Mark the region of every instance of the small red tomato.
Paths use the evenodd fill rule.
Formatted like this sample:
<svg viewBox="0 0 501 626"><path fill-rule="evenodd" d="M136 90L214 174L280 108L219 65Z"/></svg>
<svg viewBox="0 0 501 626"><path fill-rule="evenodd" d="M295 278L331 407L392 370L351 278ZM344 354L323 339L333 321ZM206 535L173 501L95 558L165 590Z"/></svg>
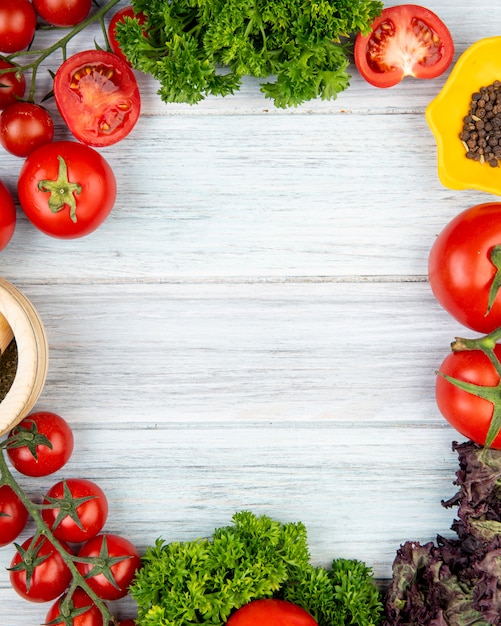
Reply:
<svg viewBox="0 0 501 626"><path fill-rule="evenodd" d="M36 104L25 102L17 102L4 109L0 116L0 142L5 149L12 154L19 157L26 157L38 147L51 141L54 136L54 125L51 117L46 109Z"/></svg>
<svg viewBox="0 0 501 626"><path fill-rule="evenodd" d="M115 30L118 23L124 21L124 18L136 18L140 24L144 24L146 20L146 16L142 13L136 14L132 6L126 6L115 13L110 22L108 28L108 37L112 51L125 62L130 65L130 63L123 53L117 40Z"/></svg>
<svg viewBox="0 0 501 626"><path fill-rule="evenodd" d="M92 0L32 0L36 11L47 23L55 26L62 27L75 26L84 20L89 13L92 4Z"/></svg>
<svg viewBox="0 0 501 626"><path fill-rule="evenodd" d="M396 85L407 75L422 79L429 79L437 77L446 71L452 62L454 51L453 37L447 27L436 14L424 7L412 4L402 4L383 9L382 13L372 22L371 31L368 35L357 34L354 48L354 58L357 69L365 80L376 87L387 88Z"/></svg>
<svg viewBox="0 0 501 626"><path fill-rule="evenodd" d="M43 504L53 504L53 507L42 510L42 517L57 539L71 543L82 543L94 537L102 530L108 515L108 501L102 489L94 482L84 479L67 479L57 483L50 488L44 499Z"/></svg>
<svg viewBox="0 0 501 626"><path fill-rule="evenodd" d="M24 542L13 558L10 567L10 581L14 589L21 597L32 602L47 602L60 596L67 588L72 578L72 574L58 551L46 537L40 537L33 543L34 536ZM27 566L35 565L29 577L27 577ZM63 542L62 547L70 554L71 548Z"/></svg>
<svg viewBox="0 0 501 626"><path fill-rule="evenodd" d="M0 181L0 250L3 250L11 240L15 231L17 218L14 200L10 192L4 183Z"/></svg>
<svg viewBox="0 0 501 626"><path fill-rule="evenodd" d="M141 564L141 559L134 545L126 539L118 535L108 533L97 536L83 544L78 553L78 557L92 557L98 559L103 565L103 571L97 571L93 564L77 562L78 571L85 577L90 588L101 598L105 600L116 600L125 596L137 570ZM105 571L109 566L109 572ZM91 575L92 570L96 573Z"/></svg>
<svg viewBox="0 0 501 626"><path fill-rule="evenodd" d="M228 626L318 626L317 622L307 611L295 604L283 600L275 599L260 599L251 602L238 609L230 618L227 623Z"/></svg>
<svg viewBox="0 0 501 626"><path fill-rule="evenodd" d="M135 626L136 624L135 620L130 618L126 618L128 619L123 619L118 622L118 626Z"/></svg>
<svg viewBox="0 0 501 626"><path fill-rule="evenodd" d="M70 626L104 626L103 618L100 610L92 600L81 588L77 588L72 595L69 604L65 608L64 616L61 615L61 603L66 599L66 595L61 596L51 607L46 616L46 623Z"/></svg>
<svg viewBox="0 0 501 626"><path fill-rule="evenodd" d="M25 527L28 519L28 511L17 495L9 485L2 485L0 488L0 547L7 545L15 540Z"/></svg>
<svg viewBox="0 0 501 626"><path fill-rule="evenodd" d="M7 453L14 467L23 474L28 476L37 477L50 475L63 467L69 459L73 451L74 441L72 430L66 421L60 416L54 413L46 411L41 411L29 415L20 422L10 433L9 437L15 437L15 447L7 447Z"/></svg>
<svg viewBox="0 0 501 626"><path fill-rule="evenodd" d="M37 24L36 19L36 13L33 6L29 0L1 0L0 5L0 51L7 54L17 52L27 48L33 39L36 29Z"/></svg>
<svg viewBox="0 0 501 626"><path fill-rule="evenodd" d="M24 95L26 87L26 81L23 74L19 74L13 70L16 66L4 60L0 59L0 110L6 109L6 107L19 101Z"/></svg>

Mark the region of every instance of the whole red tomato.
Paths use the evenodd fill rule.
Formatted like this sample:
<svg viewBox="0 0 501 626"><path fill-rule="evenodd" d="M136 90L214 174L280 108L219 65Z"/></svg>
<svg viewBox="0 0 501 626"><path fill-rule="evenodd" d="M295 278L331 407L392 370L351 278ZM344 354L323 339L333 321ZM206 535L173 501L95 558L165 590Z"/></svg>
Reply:
<svg viewBox="0 0 501 626"><path fill-rule="evenodd" d="M0 58L0 72L5 71L0 74L0 110L4 109L11 104L18 102L24 95L26 87L26 81L24 75L10 70L13 70L16 66Z"/></svg>
<svg viewBox="0 0 501 626"><path fill-rule="evenodd" d="M18 102L5 107L0 116L0 142L5 149L12 154L19 157L25 157L38 147L51 141L54 136L54 126L52 118L48 111L43 107L29 102Z"/></svg>
<svg viewBox="0 0 501 626"><path fill-rule="evenodd" d="M108 28L108 37L112 51L130 66L130 63L123 53L117 40L115 30L118 23L124 21L124 18L137 18L140 24L144 24L146 20L146 16L142 12L137 14L134 11L133 6L126 6L115 13L111 19Z"/></svg>
<svg viewBox="0 0 501 626"><path fill-rule="evenodd" d="M11 240L15 231L16 223L17 219L16 214L16 209L13 197L4 183L0 180L0 250L3 250Z"/></svg>
<svg viewBox="0 0 501 626"><path fill-rule="evenodd" d="M453 39L447 27L435 13L421 6L410 4L403 4L384 9L371 25L371 32L367 35L358 34L354 45L354 58L357 69L365 80L376 87L387 88L396 85L407 75L422 79L429 79L437 77L446 71L453 60L454 50Z"/></svg>
<svg viewBox="0 0 501 626"><path fill-rule="evenodd" d="M501 326L501 295L498 290L501 278L501 203L493 202L474 206L462 212L449 222L439 234L430 251L428 269L430 286L436 298L443 308L463 325L478 332L486 334Z"/></svg>
<svg viewBox="0 0 501 626"><path fill-rule="evenodd" d="M46 234L54 237L66 239L82 237L92 232L103 223L113 208L116 197L116 179L110 166L103 156L93 149L80 143L67 141L55 141L41 146L28 156L21 169L18 181L18 195L21 206L30 221L39 229Z"/></svg>
<svg viewBox="0 0 501 626"><path fill-rule="evenodd" d="M92 481L84 479L66 479L58 482L51 487L44 498L43 504L51 504L55 506L42 510L42 517L57 539L71 543L82 543L94 537L102 530L108 515L108 501L102 489ZM72 505L71 510L67 509L67 504L62 504L63 500L70 501Z"/></svg>
<svg viewBox="0 0 501 626"><path fill-rule="evenodd" d="M28 47L34 36L37 24L36 19L36 14L32 4L29 0L1 0L0 5L0 51L4 53L12 53L20 51Z"/></svg>
<svg viewBox="0 0 501 626"><path fill-rule="evenodd" d="M37 13L48 23L52 25L62 27L73 26L83 21L89 13L92 4L92 0L32 0Z"/></svg>
<svg viewBox="0 0 501 626"><path fill-rule="evenodd" d="M67 614L63 617L61 614L61 603L66 599L66 595L61 596L51 607L46 616L46 624L59 624L67 626L104 626L103 618L101 612L89 596L81 589L77 588L72 595ZM86 607L90 608L82 612Z"/></svg>
<svg viewBox="0 0 501 626"><path fill-rule="evenodd" d="M58 551L46 537L38 537L35 542L33 536L21 544L21 549L17 551L10 564L10 581L13 588L21 597L32 602L45 602L56 599L66 590L72 578L72 574ZM35 565L29 576L27 576L27 567L33 564ZM71 553L70 547L63 543L63 547L67 552Z"/></svg>
<svg viewBox="0 0 501 626"><path fill-rule="evenodd" d="M462 435L480 445L485 445L487 436L493 417L494 405L491 401L459 388L440 374L444 374L458 380L487 388L499 385L500 379L489 357L480 350L462 350L453 352L446 357L441 366L436 381L436 397L438 408L447 421ZM490 447L501 449L501 434L497 433ZM497 345L494 351L497 357L501 359L501 345Z"/></svg>
<svg viewBox="0 0 501 626"><path fill-rule="evenodd" d="M74 439L72 431L66 420L57 414L46 411L41 411L30 414L25 418L10 432L9 437L15 439L15 447L7 447L7 452L13 466L21 473L31 477L47 476L62 468L70 458L74 448Z"/></svg>
<svg viewBox="0 0 501 626"><path fill-rule="evenodd" d="M137 570L141 564L141 560L136 548L130 541L118 535L108 533L97 536L83 544L78 553L78 557L89 557L98 558L103 562L105 570L98 572L92 564L77 562L77 568L85 578L90 588L101 598L105 600L116 600L125 596ZM109 566L109 572L105 571ZM91 575L93 569L95 573Z"/></svg>
<svg viewBox="0 0 501 626"><path fill-rule="evenodd" d="M140 94L136 79L131 68L115 54L100 50L88 50L76 54L67 59L58 69L54 81L54 94L57 106L67 126L76 139L89 146L100 147L112 145L126 137L134 128L140 113Z"/></svg>
<svg viewBox="0 0 501 626"><path fill-rule="evenodd" d="M226 625L228 626L318 626L316 621L307 611L295 604L279 599L260 599L251 602L245 605L232 614Z"/></svg>
<svg viewBox="0 0 501 626"><path fill-rule="evenodd" d="M0 488L0 547L7 545L15 540L25 527L29 516L26 508L17 495L9 485L2 485Z"/></svg>

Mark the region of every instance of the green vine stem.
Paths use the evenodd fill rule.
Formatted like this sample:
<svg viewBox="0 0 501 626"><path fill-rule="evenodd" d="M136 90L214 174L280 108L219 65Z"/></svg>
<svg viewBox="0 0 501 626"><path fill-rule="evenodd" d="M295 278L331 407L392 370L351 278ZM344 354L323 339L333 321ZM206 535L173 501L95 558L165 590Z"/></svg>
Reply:
<svg viewBox="0 0 501 626"><path fill-rule="evenodd" d="M65 597L61 604L62 611L70 605L72 596L76 588L83 589L99 609L103 618L103 624L108 625L117 623L104 601L91 589L76 566L76 562L89 562L90 558L80 559L76 556L69 553L66 550L43 520L41 513L42 509L53 507L54 505L36 504L29 499L12 474L6 462L4 449L9 444L7 439L0 444L0 486L7 485L14 491L26 508L29 514L36 524L36 530L34 536L34 542L40 537L44 537L52 543L69 569L72 575L72 581L65 593Z"/></svg>
<svg viewBox="0 0 501 626"><path fill-rule="evenodd" d="M109 0L106 4L101 7L84 20L75 26L53 44L47 48L34 50L30 49L3 56L1 58L10 63L14 64L14 68L7 68L0 71L0 81L2 75L8 73L24 74L31 71L31 81L29 93L26 100L30 102L34 101L36 85L36 79L38 70L42 62L59 49L62 53L63 61L66 60L68 43L78 34L84 30L90 25L98 21L100 22L106 42L106 46L109 50L109 44L104 23L104 16L121 0ZM33 60L24 63L20 60L25 58Z"/></svg>
<svg viewBox="0 0 501 626"><path fill-rule="evenodd" d="M496 345L501 339L501 327L486 335L475 339L469 339L457 337L451 344L451 349L453 352L479 350L487 356L495 369L500 379L499 383L494 386L486 386L467 382L454 378L439 371L436 373L458 388L477 397L484 399L492 403L493 407L493 413L486 437L485 447L489 448L501 429L501 363L495 352Z"/></svg>

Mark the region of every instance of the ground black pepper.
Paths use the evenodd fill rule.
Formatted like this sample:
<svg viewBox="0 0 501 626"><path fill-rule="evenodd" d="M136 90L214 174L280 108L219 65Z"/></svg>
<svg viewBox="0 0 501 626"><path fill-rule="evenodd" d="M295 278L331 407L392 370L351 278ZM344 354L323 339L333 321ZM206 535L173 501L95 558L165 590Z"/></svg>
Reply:
<svg viewBox="0 0 501 626"><path fill-rule="evenodd" d="M13 383L16 374L18 363L18 354L16 342L14 338L0 356L0 402L4 399Z"/></svg>
<svg viewBox="0 0 501 626"><path fill-rule="evenodd" d="M492 167L497 167L501 158L501 81L495 80L492 84L482 87L472 95L468 113L463 119L463 129L459 136L465 147L467 158L483 163L487 163Z"/></svg>

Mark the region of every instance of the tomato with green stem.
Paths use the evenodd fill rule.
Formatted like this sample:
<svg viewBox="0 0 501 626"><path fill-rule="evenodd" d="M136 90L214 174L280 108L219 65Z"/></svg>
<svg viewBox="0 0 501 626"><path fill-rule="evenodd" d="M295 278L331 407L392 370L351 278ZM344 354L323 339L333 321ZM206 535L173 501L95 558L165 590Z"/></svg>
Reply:
<svg viewBox="0 0 501 626"><path fill-rule="evenodd" d="M51 487L44 497L43 504L47 506L42 511L42 518L57 539L71 543L82 543L98 535L105 523L108 515L108 503L105 493L95 482L85 479L71 478L57 482Z"/></svg>
<svg viewBox="0 0 501 626"><path fill-rule="evenodd" d="M133 72L129 65L113 53L101 50L88 50L76 54L67 59L57 70L54 81L54 96L61 115L74 137L86 145L97 147L104 147L114 144L123 139L132 131L139 117L141 102L139 89Z"/></svg>
<svg viewBox="0 0 501 626"><path fill-rule="evenodd" d="M29 515L27 509L19 497L9 485L5 484L0 487L0 547L6 546L14 541L25 528L28 520Z"/></svg>
<svg viewBox="0 0 501 626"><path fill-rule="evenodd" d="M16 209L13 197L6 185L0 180L0 251L4 249L10 242L14 234L17 220Z"/></svg>
<svg viewBox="0 0 501 626"><path fill-rule="evenodd" d="M59 624L67 626L105 626L103 616L99 608L82 588L78 588L73 591L70 598L65 594L58 599L51 607L46 616L46 624Z"/></svg>
<svg viewBox="0 0 501 626"><path fill-rule="evenodd" d="M33 477L38 477L50 475L62 468L71 457L74 445L74 439L72 431L68 423L58 414L47 411L38 411L27 416L10 432L6 447L8 455L13 466L22 474Z"/></svg>
<svg viewBox="0 0 501 626"><path fill-rule="evenodd" d="M103 156L92 148L77 142L63 141L54 141L38 148L28 156L21 169L18 180L18 194L21 207L32 224L46 234L58 238L68 239L86 236L100 226L108 216L114 205L116 197L116 179L110 166Z"/></svg>
<svg viewBox="0 0 501 626"><path fill-rule="evenodd" d="M21 546L16 546L16 551L9 568L10 581L13 588L20 596L29 601L37 603L46 602L56 599L66 590L72 579L72 574L58 549L44 536L31 537L24 541ZM62 541L61 547L71 555L71 548Z"/></svg>
<svg viewBox="0 0 501 626"><path fill-rule="evenodd" d="M0 111L10 105L19 102L19 100L23 98L26 88L26 80L23 74L18 70L17 66L2 59L0 59Z"/></svg>
<svg viewBox="0 0 501 626"><path fill-rule="evenodd" d="M141 560L136 547L127 539L116 534L106 533L97 536L83 544L78 552L76 565L79 572L85 579L90 588L101 598L105 600L117 600L127 595L129 586L141 564ZM92 562L85 560L92 558Z"/></svg>
<svg viewBox="0 0 501 626"><path fill-rule="evenodd" d="M306 610L299 606L288 601L277 599L257 599L243 606L234 613L227 622L227 626L254 626L258 624L261 626L318 626L316 621Z"/></svg>
<svg viewBox="0 0 501 626"><path fill-rule="evenodd" d="M48 111L43 106L28 102L18 102L5 107L0 116L0 142L6 151L18 157L26 157L38 147L52 141L54 134L54 126L52 118Z"/></svg>
<svg viewBox="0 0 501 626"><path fill-rule="evenodd" d="M424 7L412 4L403 4L385 8L372 24L370 33L366 35L359 33L356 38L354 48L354 58L356 67L363 78L375 87L386 88L394 86L402 81L404 77L409 76L421 79L432 79L444 73L451 64L454 54L454 44L452 36L446 25L435 13Z"/></svg>
<svg viewBox="0 0 501 626"><path fill-rule="evenodd" d="M32 4L29 0L2 0L0 3L0 52L7 54L18 52L27 48L32 41L35 34L37 23L37 19L35 10Z"/></svg>
<svg viewBox="0 0 501 626"><path fill-rule="evenodd" d="M84 20L90 12L92 0L32 0L36 12L50 25L61 27L75 26Z"/></svg>

